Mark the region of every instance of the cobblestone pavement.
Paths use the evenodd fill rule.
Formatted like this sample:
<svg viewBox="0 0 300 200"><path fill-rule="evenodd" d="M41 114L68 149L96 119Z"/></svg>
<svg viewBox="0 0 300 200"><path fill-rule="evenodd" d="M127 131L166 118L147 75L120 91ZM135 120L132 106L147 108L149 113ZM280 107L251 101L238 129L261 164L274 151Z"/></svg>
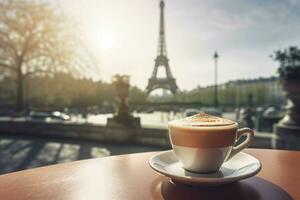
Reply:
<svg viewBox="0 0 300 200"><path fill-rule="evenodd" d="M7 135L0 135L0 174L31 168L66 162L92 158L101 157L112 155L116 155L141 152L162 150L161 148L129 144L115 144L99 143L84 141L79 141L48 138L26 137Z"/></svg>

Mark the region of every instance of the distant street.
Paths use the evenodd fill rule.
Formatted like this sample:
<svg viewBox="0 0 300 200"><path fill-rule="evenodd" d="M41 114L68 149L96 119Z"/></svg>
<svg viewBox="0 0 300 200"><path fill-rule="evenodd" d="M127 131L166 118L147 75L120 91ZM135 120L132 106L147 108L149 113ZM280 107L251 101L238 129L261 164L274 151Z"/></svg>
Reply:
<svg viewBox="0 0 300 200"><path fill-rule="evenodd" d="M150 127L167 128L167 122L171 120L178 119L184 117L184 113L180 112L176 113L177 114L172 113L156 111L157 112L149 113L134 113L132 114L136 117L140 117L141 119L141 123L143 127ZM70 121L66 121L63 123L87 123L98 124L102 125L106 124L108 118L113 116L113 114L99 114L97 115L89 114L86 119L79 115L71 115L71 119ZM20 121L29 120L29 118L27 117L12 118L10 117L0 117L0 120L9 120ZM236 114L233 112L225 112L227 113L223 113L223 117L228 119L235 120ZM50 122L54 122L56 121L52 121Z"/></svg>
<svg viewBox="0 0 300 200"><path fill-rule="evenodd" d="M177 113L175 114L166 112L162 112L156 111L157 112L149 113L134 113L134 116L142 118L141 119L141 123L143 127L152 127L163 128L167 128L167 125L168 121L181 118L184 117L184 113ZM106 124L106 121L107 117L111 117L113 115L111 114L105 114L103 115L89 115L88 120L89 123L102 124ZM224 114L223 112L223 117L228 119L235 120L236 114L233 112L225 112ZM85 120L81 118L73 118L73 121L82 122L86 121Z"/></svg>

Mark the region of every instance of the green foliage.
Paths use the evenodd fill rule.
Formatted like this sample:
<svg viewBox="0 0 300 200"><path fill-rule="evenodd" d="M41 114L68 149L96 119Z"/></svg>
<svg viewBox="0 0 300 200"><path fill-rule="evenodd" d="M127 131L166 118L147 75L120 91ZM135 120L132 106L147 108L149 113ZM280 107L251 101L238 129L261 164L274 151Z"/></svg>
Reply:
<svg viewBox="0 0 300 200"><path fill-rule="evenodd" d="M25 86L25 101L28 106L32 108L41 109L45 110L50 109L77 108L83 110L85 110L91 107L96 107L100 108L105 105L112 105L116 104L116 94L115 87L113 84L100 81L95 81L85 78L77 78L67 73L55 73L57 74L44 76L39 75L31 76L26 79ZM0 101L7 104L15 101L15 92L14 88L15 82L11 77L7 77L0 81ZM146 101L146 95L142 90L135 86L130 88L129 95L129 102L142 102Z"/></svg>
<svg viewBox="0 0 300 200"><path fill-rule="evenodd" d="M231 108L248 106L249 101L249 97L250 93L253 96L252 103L253 106L262 106L268 104L277 104L283 102L283 97L281 89L275 76L270 78L262 78L251 80L242 80L232 81L218 86L218 97L219 103L221 107L231 107ZM214 86L208 86L206 87L198 87L189 91L181 91L177 92L175 96L171 96L167 97L169 102L175 101L179 102L194 103L198 103L204 106L213 107L214 105Z"/></svg>
<svg viewBox="0 0 300 200"><path fill-rule="evenodd" d="M114 88L111 84L104 83L100 81L96 82L90 79L82 78L75 78L69 74L63 73L58 73L53 76L37 76L31 77L27 79L27 103L33 107L43 107L58 108L71 107L75 108L86 109L93 106L102 106L103 102L114 102L115 97L115 93Z"/></svg>
<svg viewBox="0 0 300 200"><path fill-rule="evenodd" d="M3 77L2 81L1 79L0 82L0 105L8 107L6 106L12 107L15 101L15 95L16 97L15 90L15 81L11 78L13 77Z"/></svg>
<svg viewBox="0 0 300 200"><path fill-rule="evenodd" d="M145 102L147 97L145 92L138 88L139 87L134 86L130 88L129 95L129 102L133 102L131 103L138 102Z"/></svg>
<svg viewBox="0 0 300 200"><path fill-rule="evenodd" d="M278 72L281 79L286 80L290 79L297 80L299 79L300 75L300 49L296 46L290 46L290 47L283 50L276 50L273 56L275 61L277 61L280 63L280 67L278 68Z"/></svg>
<svg viewBox="0 0 300 200"><path fill-rule="evenodd" d="M72 108L76 108L81 110L85 110L92 107L97 107L99 108L108 107L112 108L117 103L115 87L113 84L100 81L95 81L85 78L77 78L67 73L56 73L51 75L38 75L27 77L25 84L25 98L26 104L33 108L53 109ZM229 108L242 107L248 105L248 97L250 93L253 97L252 106L261 106L267 104L277 104L282 103L283 99L282 92L276 78L273 77L268 79L242 80L229 82L218 87L218 93L220 106ZM189 91L178 91L175 96L169 95L165 97L165 101L170 102L178 102L195 103L204 106L214 106L214 86L207 87L198 87ZM10 104L15 101L15 83L12 77L5 77L0 82L0 99L1 103ZM149 100L144 91L134 85L129 89L129 98L128 100L130 104L139 103L143 103Z"/></svg>

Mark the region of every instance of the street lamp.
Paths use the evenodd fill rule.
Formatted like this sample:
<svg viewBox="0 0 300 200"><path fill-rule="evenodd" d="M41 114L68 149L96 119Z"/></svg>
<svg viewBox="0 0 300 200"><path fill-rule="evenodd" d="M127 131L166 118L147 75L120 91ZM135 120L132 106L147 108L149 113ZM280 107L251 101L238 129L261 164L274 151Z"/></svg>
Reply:
<svg viewBox="0 0 300 200"><path fill-rule="evenodd" d="M216 50L213 57L214 58L215 66L215 80L214 95L214 104L217 109L219 105L218 100L218 62L219 56Z"/></svg>

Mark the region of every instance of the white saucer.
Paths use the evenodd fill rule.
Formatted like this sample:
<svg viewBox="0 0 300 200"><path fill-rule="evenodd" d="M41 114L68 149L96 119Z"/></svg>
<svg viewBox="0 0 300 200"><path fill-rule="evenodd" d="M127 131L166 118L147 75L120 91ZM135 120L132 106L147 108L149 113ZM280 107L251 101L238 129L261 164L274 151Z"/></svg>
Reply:
<svg viewBox="0 0 300 200"><path fill-rule="evenodd" d="M244 179L253 176L258 173L261 169L261 164L259 160L252 156L246 153L241 152L236 155L222 165L221 169L217 173L203 174L194 173L184 170L181 164L176 157L173 150L168 150L160 153L150 158L149 163L152 168L159 173L171 178L174 182L175 181L187 184L207 186L213 186L225 184Z"/></svg>

